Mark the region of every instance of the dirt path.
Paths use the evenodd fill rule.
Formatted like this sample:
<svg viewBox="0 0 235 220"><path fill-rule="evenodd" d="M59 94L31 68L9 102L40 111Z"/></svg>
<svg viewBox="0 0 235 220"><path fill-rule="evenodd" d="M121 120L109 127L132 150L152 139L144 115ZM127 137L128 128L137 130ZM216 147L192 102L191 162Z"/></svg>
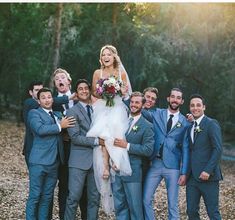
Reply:
<svg viewBox="0 0 235 220"><path fill-rule="evenodd" d="M21 154L23 142L24 130L23 126L18 127L13 123L2 121L0 121L0 219L18 220L25 219L25 207L28 191L28 175L23 156ZM235 162L223 161L222 166L224 177L224 181L221 182L220 199L220 205L223 220L231 220L235 219ZM162 185L157 191L155 195L156 199L155 207L158 220L162 220L167 219L167 214L166 193L164 183ZM185 208L186 204L185 199L185 189L183 186L180 190L180 199L179 203L180 205L181 219L186 219ZM111 216L105 216L101 208L100 210L100 219L115 219ZM207 219L203 203L201 206L201 219ZM55 199L54 219L58 219L58 212L56 198Z"/></svg>

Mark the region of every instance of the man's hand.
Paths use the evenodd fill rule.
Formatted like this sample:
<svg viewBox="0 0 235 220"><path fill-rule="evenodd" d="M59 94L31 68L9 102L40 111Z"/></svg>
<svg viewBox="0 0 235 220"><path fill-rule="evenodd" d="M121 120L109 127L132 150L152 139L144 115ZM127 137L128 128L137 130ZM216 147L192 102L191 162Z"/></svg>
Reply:
<svg viewBox="0 0 235 220"><path fill-rule="evenodd" d="M76 120L75 118L71 116L72 117L69 117L65 116L67 117L63 117L60 122L60 125L63 130L63 128L74 127L75 126Z"/></svg>
<svg viewBox="0 0 235 220"><path fill-rule="evenodd" d="M178 182L178 183L180 186L184 186L186 183L186 175L180 175Z"/></svg>
<svg viewBox="0 0 235 220"><path fill-rule="evenodd" d="M210 175L211 174L206 173L208 172L202 171L201 175L200 173L199 179L204 180L205 181L209 179Z"/></svg>
<svg viewBox="0 0 235 220"><path fill-rule="evenodd" d="M99 145L104 146L105 146L105 140L99 137L98 140L99 138Z"/></svg>
<svg viewBox="0 0 235 220"><path fill-rule="evenodd" d="M77 101L78 100L77 93L73 92L75 93L73 93L69 96L69 100L71 100L75 101L76 100Z"/></svg>
<svg viewBox="0 0 235 220"><path fill-rule="evenodd" d="M122 139L115 138L114 143L115 146L123 148L127 148L128 143L124 140Z"/></svg>
<svg viewBox="0 0 235 220"><path fill-rule="evenodd" d="M193 122L194 120L194 118L192 114L191 113L187 113L189 114L186 114L186 118L189 122Z"/></svg>

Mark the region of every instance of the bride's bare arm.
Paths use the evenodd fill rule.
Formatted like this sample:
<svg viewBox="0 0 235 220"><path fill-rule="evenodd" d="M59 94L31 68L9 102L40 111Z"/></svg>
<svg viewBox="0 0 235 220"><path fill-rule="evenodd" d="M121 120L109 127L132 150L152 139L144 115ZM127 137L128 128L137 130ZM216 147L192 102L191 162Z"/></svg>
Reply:
<svg viewBox="0 0 235 220"><path fill-rule="evenodd" d="M92 84L92 95L96 97L96 98L100 98L100 97L96 92L96 85L98 81L100 78L100 70L96 70L93 75Z"/></svg>

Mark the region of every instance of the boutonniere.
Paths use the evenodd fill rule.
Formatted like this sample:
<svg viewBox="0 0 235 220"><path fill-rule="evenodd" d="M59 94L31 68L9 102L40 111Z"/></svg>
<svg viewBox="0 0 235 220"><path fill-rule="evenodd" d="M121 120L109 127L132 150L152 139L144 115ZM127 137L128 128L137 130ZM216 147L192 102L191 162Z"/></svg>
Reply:
<svg viewBox="0 0 235 220"><path fill-rule="evenodd" d="M179 121L178 123L177 121L176 128L178 128L182 127L182 125Z"/></svg>
<svg viewBox="0 0 235 220"><path fill-rule="evenodd" d="M194 130L194 132L199 133L202 131L204 131L199 127L201 126L197 125Z"/></svg>
<svg viewBox="0 0 235 220"><path fill-rule="evenodd" d="M132 130L135 132L137 132L139 128L136 124L135 126L133 126Z"/></svg>

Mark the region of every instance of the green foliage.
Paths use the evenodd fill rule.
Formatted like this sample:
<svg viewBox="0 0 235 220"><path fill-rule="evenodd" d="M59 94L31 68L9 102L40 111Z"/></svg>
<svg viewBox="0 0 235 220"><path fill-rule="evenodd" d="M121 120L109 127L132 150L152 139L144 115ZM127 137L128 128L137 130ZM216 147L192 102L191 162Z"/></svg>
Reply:
<svg viewBox="0 0 235 220"><path fill-rule="evenodd" d="M60 66L70 72L75 83L78 78L86 78L91 81L94 70L99 68L99 52L101 47L106 44L112 44L117 47L122 61L128 73L134 89L142 91L146 86L156 86L160 92L159 106L166 106L165 99L171 87L180 86L184 91L186 103L182 109L185 114L188 110L188 97L193 93L198 92L205 96L207 103L207 114L217 118L221 122L235 124L234 108L235 98L235 44L234 40L235 28L235 4L219 4L141 3L88 3L90 4L81 3L77 4L63 4L63 8L60 53ZM1 100L20 105L28 85L33 79L40 79L47 83L53 70L52 63L54 48L54 27L56 4L41 4L37 3L21 4L9 4L0 4L0 50L1 54L0 67L0 75L2 84L0 88Z"/></svg>

